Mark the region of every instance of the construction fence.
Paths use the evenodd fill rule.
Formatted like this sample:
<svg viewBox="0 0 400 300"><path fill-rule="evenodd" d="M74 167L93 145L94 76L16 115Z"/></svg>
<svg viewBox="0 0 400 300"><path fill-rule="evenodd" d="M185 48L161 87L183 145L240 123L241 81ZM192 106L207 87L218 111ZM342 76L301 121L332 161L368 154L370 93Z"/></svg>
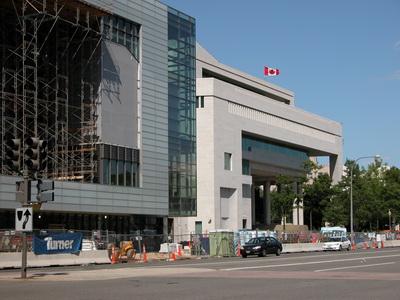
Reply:
<svg viewBox="0 0 400 300"><path fill-rule="evenodd" d="M158 234L153 231L139 231L128 234L117 234L111 231L98 230L88 231L61 230L44 230L36 229L27 234L28 250L32 252L33 234L59 233L72 232L81 232L83 236L82 251L109 250L113 244L118 248L123 241L132 241L137 253L142 253L144 244L147 252L156 252L169 251L178 244L192 255L199 256L207 255L218 256L236 256L241 245L245 244L248 240L254 237L267 236L272 236L284 244L303 243L322 243L328 240L330 237L340 233L331 232L328 234L319 232L305 231L272 231L250 230L232 231L218 230L201 234L173 235L168 236L163 234ZM377 241L400 240L400 231L385 231L383 232L358 232L354 233L354 241L357 248L361 248L367 245L369 249ZM0 252L22 252L22 233L11 229L0 229ZM345 234L350 240L350 233Z"/></svg>

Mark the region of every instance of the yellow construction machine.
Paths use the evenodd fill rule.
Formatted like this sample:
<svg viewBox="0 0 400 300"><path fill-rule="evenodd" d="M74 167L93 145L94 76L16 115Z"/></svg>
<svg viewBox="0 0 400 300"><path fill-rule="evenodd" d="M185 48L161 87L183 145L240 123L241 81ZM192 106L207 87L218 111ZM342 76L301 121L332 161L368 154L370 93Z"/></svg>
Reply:
<svg viewBox="0 0 400 300"><path fill-rule="evenodd" d="M134 259L136 255L136 251L134 247L133 241L121 241L120 243L120 247L116 247L114 248L115 258L118 259L125 257L129 259ZM109 254L111 260L112 254L112 248L109 248Z"/></svg>

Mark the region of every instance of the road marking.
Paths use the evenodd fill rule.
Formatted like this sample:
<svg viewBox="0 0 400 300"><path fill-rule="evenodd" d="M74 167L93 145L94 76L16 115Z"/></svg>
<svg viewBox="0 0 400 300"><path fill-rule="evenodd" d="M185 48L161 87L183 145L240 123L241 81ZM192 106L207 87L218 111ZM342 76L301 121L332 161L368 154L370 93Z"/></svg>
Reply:
<svg viewBox="0 0 400 300"><path fill-rule="evenodd" d="M263 266L243 267L237 268L221 269L221 271L231 271L236 270L255 269L268 268L283 267L287 267L305 265L319 264L326 263L342 262L349 261L360 260L360 256L356 258L343 259L333 260L319 261L309 262L297 263L285 264L273 265ZM390 258L396 256L400 256L400 254L395 254L397 255L390 255L371 257L363 257L364 260L371 259Z"/></svg>
<svg viewBox="0 0 400 300"><path fill-rule="evenodd" d="M264 257L260 258L256 257L251 258L252 262L258 261L259 262L271 263L271 259L274 262L279 261L286 260L284 261L291 260L302 259L317 258L321 258L321 255L314 255L299 257L293 257L289 256L290 253L284 253L279 257L271 256L266 258ZM231 264L232 262L231 260L225 261L218 260L214 260L210 262L207 262L203 259L198 261L200 263L191 263L190 266L218 265L225 264ZM148 268L169 268L173 266L180 267L184 267L189 265L177 261L172 264L164 265L150 266L149 264ZM362 259L359 255L363 255L367 254L363 251L352 251L351 253L347 252L346 255L356 255L359 257L355 259ZM238 258L237 263L240 264L247 264L250 262L246 259ZM336 256L341 255L344 253L332 252L332 254L327 253L323 256ZM395 251L386 250L388 251L380 251L380 253L385 253L387 252L392 253ZM234 258L233 256L229 258Z"/></svg>
<svg viewBox="0 0 400 300"><path fill-rule="evenodd" d="M336 270L348 269L359 268L375 266L387 265L391 264L395 264L395 262L389 262L387 263L373 264L357 266L342 267L326 269L316 270L313 272L322 272Z"/></svg>

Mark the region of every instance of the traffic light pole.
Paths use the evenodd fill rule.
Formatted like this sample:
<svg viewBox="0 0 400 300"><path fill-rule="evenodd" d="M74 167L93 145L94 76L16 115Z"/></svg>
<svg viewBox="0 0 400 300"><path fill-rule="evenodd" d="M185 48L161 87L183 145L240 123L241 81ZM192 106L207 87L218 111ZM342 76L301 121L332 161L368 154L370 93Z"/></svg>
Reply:
<svg viewBox="0 0 400 300"><path fill-rule="evenodd" d="M30 137L25 140L24 144L25 148L23 162L23 181L16 181L16 201L21 202L23 207L33 207L33 204L31 200L31 180L30 175L46 168L46 163L47 151L46 153L47 142L37 137ZM5 157L5 163L10 171L16 172L21 169L21 139L9 139L6 143L7 150ZM50 180L45 180L39 179L37 186L38 190L37 201L38 204L45 202L54 200L54 193L49 191L54 190L54 182ZM22 229L22 255L21 278L27 278L27 232ZM36 176L32 176L33 180Z"/></svg>
<svg viewBox="0 0 400 300"><path fill-rule="evenodd" d="M22 246L22 255L21 274L21 278L27 278L27 232L23 231L22 236L22 241L23 245ZM24 202L22 203L23 207L31 206L29 204L31 196L31 189L27 187L30 185L29 178L29 172L26 166L24 166L24 171L23 175L24 183L24 191L25 189L24 196Z"/></svg>

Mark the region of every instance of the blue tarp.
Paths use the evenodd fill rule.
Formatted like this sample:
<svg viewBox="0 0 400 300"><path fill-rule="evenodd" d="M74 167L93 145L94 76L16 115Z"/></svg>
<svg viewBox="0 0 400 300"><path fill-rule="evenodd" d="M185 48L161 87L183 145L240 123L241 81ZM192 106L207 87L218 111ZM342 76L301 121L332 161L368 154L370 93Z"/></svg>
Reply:
<svg viewBox="0 0 400 300"><path fill-rule="evenodd" d="M83 237L82 233L61 233L59 234L35 234L33 242L33 250L35 255L48 254L71 253L75 253L79 252L82 248L82 241Z"/></svg>

